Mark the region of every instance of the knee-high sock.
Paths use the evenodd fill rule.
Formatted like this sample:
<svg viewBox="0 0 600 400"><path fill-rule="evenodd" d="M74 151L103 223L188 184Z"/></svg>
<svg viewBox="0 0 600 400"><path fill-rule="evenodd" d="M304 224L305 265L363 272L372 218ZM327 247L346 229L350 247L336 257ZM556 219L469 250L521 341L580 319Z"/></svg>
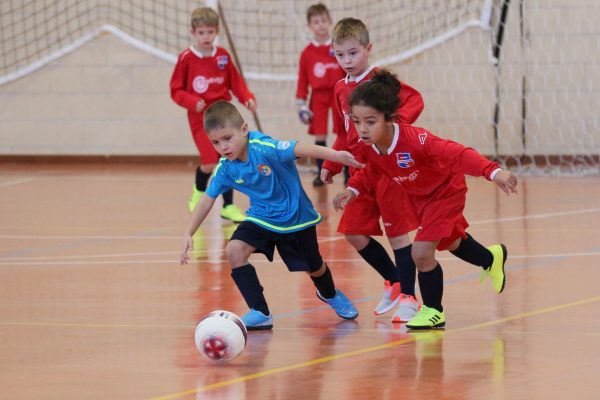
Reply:
<svg viewBox="0 0 600 400"><path fill-rule="evenodd" d="M372 238L370 240L367 246L358 252L364 260L376 270L383 278L391 283L399 282L398 272L395 266L384 247L379 242Z"/></svg>
<svg viewBox="0 0 600 400"><path fill-rule="evenodd" d="M251 308L261 312L265 315L271 315L265 298L263 294L263 288L261 285L255 269L251 264L246 264L246 265L233 269L231 275L241 293L249 308Z"/></svg>
<svg viewBox="0 0 600 400"><path fill-rule="evenodd" d="M414 261L411 255L412 245L411 245L395 250L394 251L395 259L402 293L408 295L415 296L416 268Z"/></svg>
<svg viewBox="0 0 600 400"><path fill-rule="evenodd" d="M441 312L443 311L442 303L443 289L443 272L439 262L433 270L426 272L419 272L418 275L419 283L423 304L430 308L434 308Z"/></svg>

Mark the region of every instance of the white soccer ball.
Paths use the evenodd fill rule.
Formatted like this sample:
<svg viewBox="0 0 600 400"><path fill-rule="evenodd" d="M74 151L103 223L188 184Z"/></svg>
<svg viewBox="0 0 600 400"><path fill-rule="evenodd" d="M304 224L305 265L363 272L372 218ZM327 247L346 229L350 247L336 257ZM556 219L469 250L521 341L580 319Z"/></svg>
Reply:
<svg viewBox="0 0 600 400"><path fill-rule="evenodd" d="M210 313L201 320L197 326L195 332L195 343L199 352L208 359L215 362L228 362L240 355L246 346L247 338L247 330L244 324L238 316L231 312L223 310L217 310Z"/></svg>

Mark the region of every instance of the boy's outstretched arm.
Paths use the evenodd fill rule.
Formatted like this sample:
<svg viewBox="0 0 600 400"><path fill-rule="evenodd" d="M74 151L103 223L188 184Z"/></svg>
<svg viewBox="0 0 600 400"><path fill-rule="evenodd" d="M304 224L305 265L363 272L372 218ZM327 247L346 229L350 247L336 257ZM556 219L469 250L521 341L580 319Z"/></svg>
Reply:
<svg viewBox="0 0 600 400"><path fill-rule="evenodd" d="M189 260L188 250L193 250L193 242L192 237L193 235L202 223L208 214L216 200L205 194L199 200L193 212L183 236L182 247L180 257L180 265L187 264Z"/></svg>
<svg viewBox="0 0 600 400"><path fill-rule="evenodd" d="M297 143L295 147L294 152L297 157L311 157L313 158L327 160L342 164L355 168L363 168L365 165L356 160L352 154L346 151L337 151L327 147L308 144Z"/></svg>

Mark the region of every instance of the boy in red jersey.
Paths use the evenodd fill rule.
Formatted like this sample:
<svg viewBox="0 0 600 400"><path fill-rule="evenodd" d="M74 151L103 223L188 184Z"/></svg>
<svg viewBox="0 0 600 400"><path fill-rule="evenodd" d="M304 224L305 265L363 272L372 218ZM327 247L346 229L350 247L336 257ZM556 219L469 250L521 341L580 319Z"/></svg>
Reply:
<svg viewBox="0 0 600 400"><path fill-rule="evenodd" d="M212 8L204 7L193 10L191 18L191 33L195 41L194 45L182 52L179 56L170 81L170 93L174 102L188 110L188 118L194 141L200 154L200 165L197 169L193 192L188 204L191 213L206 189L208 180L220 157L208 138L203 126L203 111L213 103L219 100L229 101L232 97L230 91L234 93L240 102L253 113L256 109L256 103L254 95L250 92L226 49L213 45L219 30L219 16ZM223 208L221 212L221 217L236 222L241 222L246 218L239 208L233 204L233 192L229 191L223 194Z"/></svg>
<svg viewBox="0 0 600 400"><path fill-rule="evenodd" d="M344 211L338 227L338 232L345 234L346 239L358 252L384 279L384 293L382 299L375 309L375 316L389 311L399 304L398 308L392 318L392 322L406 322L413 318L419 307L415 297L416 268L411 256L411 242L407 233L418 228L417 217L402 189L382 176L381 182L372 186L371 192L349 204ZM352 18L344 18L337 23L333 31L333 48L338 62L347 74L345 78L337 82L334 89L334 118L337 118L340 128L333 147L337 150L347 150L354 154L359 144L359 138L354 125L350 119L350 111L347 101L348 95L360 84L369 80L376 70L369 63L368 59L372 46L367 28L362 21ZM417 119L424 107L421 95L414 89L405 84L398 95L399 103L396 114L399 122L412 123ZM332 176L340 172L343 166L329 161L324 161L321 178L326 183L332 183ZM383 221L385 231L395 256L395 265L381 244L371 237L381 234L380 217ZM375 182L379 178L375 175L371 177ZM351 175L356 171L350 170Z"/></svg>
<svg viewBox="0 0 600 400"><path fill-rule="evenodd" d="M337 62L332 48L330 35L331 19L328 9L322 2L309 7L307 11L307 18L308 26L314 35L314 39L302 51L299 62L299 72L297 85L296 98L297 109L300 120L305 124L309 124L308 133L314 136L316 145L325 146L328 130L329 109L333 106L333 87L345 74ZM318 174L313 182L313 186L323 186L320 176L323 160L317 160ZM309 105L307 101L309 87L311 91ZM338 129L334 120L333 131L337 133Z"/></svg>
<svg viewBox="0 0 600 400"><path fill-rule="evenodd" d="M370 81L358 87L350 96L351 116L362 142L355 153L359 160L368 162L366 170L357 172L350 178L346 192L335 196L334 207L339 210L360 194L371 191L370 187L379 183L370 179L374 169L378 176L385 175L390 182L394 182L406 192L417 211L420 225L413 244L412 255L419 272L418 276L423 305L415 317L406 325L410 329L424 329L441 328L445 326L445 317L442 305L443 283L443 272L435 257L435 250L448 250L456 256L483 269L483 276L491 278L495 292L499 293L503 291L505 284L504 266L507 258L506 246L499 244L485 248L466 232L468 224L463 215L467 189L465 174L472 176L482 176L496 184L507 194L516 193L517 178L509 172L502 170L498 164L488 160L473 149L452 141L436 137L425 129L396 123L395 113L398 105L398 93L401 89L401 84L394 75L387 71L379 71Z"/></svg>

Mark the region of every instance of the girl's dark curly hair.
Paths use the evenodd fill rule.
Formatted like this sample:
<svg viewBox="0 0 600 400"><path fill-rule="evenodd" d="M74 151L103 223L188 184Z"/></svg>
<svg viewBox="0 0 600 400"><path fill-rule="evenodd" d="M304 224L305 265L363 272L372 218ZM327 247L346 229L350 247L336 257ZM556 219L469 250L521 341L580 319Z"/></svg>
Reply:
<svg viewBox="0 0 600 400"><path fill-rule="evenodd" d="M370 107L384 114L385 120L388 121L394 119L396 111L399 105L398 93L401 89L401 84L396 75L386 69L381 69L368 81L357 86L348 97L348 103L350 107L357 105Z"/></svg>

